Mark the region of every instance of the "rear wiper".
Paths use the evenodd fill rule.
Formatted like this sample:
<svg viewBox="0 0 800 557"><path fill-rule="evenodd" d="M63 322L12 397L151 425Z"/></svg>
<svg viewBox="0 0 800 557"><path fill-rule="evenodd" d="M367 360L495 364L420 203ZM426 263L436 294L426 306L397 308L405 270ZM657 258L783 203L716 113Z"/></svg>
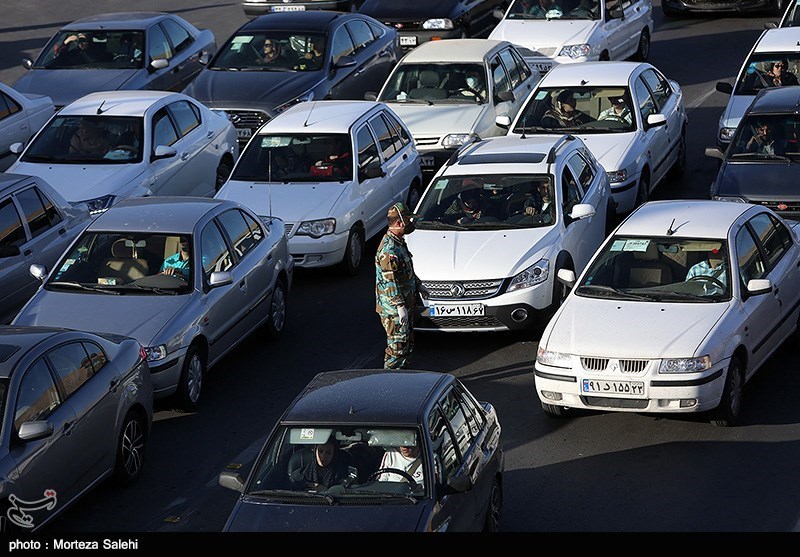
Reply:
<svg viewBox="0 0 800 557"><path fill-rule="evenodd" d="M66 288L72 288L96 292L100 292L108 294L119 295L121 292L109 289L101 285L87 285L72 281L67 282L63 281L55 281L47 284L47 286L52 286Z"/></svg>
<svg viewBox="0 0 800 557"><path fill-rule="evenodd" d="M262 496L267 496L284 497L288 496L292 497L309 498L320 498L332 505L334 504L335 500L332 496L324 493L305 491L300 491L280 489L265 489L249 492L245 495Z"/></svg>

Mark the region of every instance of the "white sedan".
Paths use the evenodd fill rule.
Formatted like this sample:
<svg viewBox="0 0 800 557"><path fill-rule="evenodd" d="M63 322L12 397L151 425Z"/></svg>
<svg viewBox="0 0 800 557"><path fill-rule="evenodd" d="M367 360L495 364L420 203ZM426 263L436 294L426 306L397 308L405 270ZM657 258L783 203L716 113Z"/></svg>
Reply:
<svg viewBox="0 0 800 557"><path fill-rule="evenodd" d="M509 135L572 133L580 137L607 171L618 213L625 214L649 199L651 191L669 175L676 179L684 173L686 162L686 130L688 123L681 87L650 64L631 62L588 62L556 66L540 81L510 126ZM498 118L498 125L507 125L509 121Z"/></svg>
<svg viewBox="0 0 800 557"><path fill-rule="evenodd" d="M0 172L6 169L16 160L16 154L11 152L10 147L16 143L26 143L51 118L55 111L54 105L50 97L44 95L30 94L24 94L0 82Z"/></svg>
<svg viewBox="0 0 800 557"><path fill-rule="evenodd" d="M559 271L559 280L574 288L544 330L538 349L534 375L536 392L546 415L561 416L570 408L610 411L668 413L710 412L716 426L734 426L741 413L744 385L797 328L800 301L800 246L795 221L785 221L768 208L749 204L705 200L699 201L661 201L646 203L625 220L605 242L577 281L572 271Z"/></svg>
<svg viewBox="0 0 800 557"><path fill-rule="evenodd" d="M115 91L89 94L66 106L53 117L24 150L21 143L12 146L12 151L21 152L19 159L9 168L9 172L42 177L68 201L79 206L85 206L93 213L102 212L123 198L157 195L181 195L212 196L227 179L239 154L235 128L225 115L212 111L185 94L156 91Z"/></svg>

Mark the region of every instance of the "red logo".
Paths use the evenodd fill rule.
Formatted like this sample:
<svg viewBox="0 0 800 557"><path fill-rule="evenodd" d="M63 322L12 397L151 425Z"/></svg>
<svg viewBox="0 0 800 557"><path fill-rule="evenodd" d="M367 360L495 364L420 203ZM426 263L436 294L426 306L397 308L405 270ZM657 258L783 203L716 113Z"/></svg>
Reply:
<svg viewBox="0 0 800 557"><path fill-rule="evenodd" d="M404 27L403 23L396 23L395 26L398 29L402 29Z"/></svg>
<svg viewBox="0 0 800 557"><path fill-rule="evenodd" d="M779 203L777 206L778 209L781 210L786 210L788 207L789 206L784 203Z"/></svg>

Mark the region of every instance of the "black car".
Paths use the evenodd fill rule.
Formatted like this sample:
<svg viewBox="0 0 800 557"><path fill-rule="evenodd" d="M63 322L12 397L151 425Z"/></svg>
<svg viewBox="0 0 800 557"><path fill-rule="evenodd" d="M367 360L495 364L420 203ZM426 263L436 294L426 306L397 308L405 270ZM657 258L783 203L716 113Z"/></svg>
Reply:
<svg viewBox="0 0 800 557"><path fill-rule="evenodd" d="M698 13L720 13L763 12L775 15L782 15L787 5L787 0L735 0L723 2L716 0L662 0L661 4L664 15L668 17L675 17L687 14Z"/></svg>
<svg viewBox="0 0 800 557"><path fill-rule="evenodd" d="M711 199L752 203L767 206L785 218L800 220L800 192L797 188L797 177L800 173L800 114L796 111L800 103L800 85L761 89L742 118L725 153L717 148L706 148L706 155L722 160L718 174L711 187Z"/></svg>
<svg viewBox="0 0 800 557"><path fill-rule="evenodd" d="M433 372L368 369L319 373L289 406L271 432L246 482L235 471L221 473L219 483L241 493L223 531L348 531L397 532L430 531L497 531L500 523L504 461L499 420L492 404L478 401L454 375Z"/></svg>
<svg viewBox="0 0 800 557"><path fill-rule="evenodd" d="M396 0L364 0L358 12L370 16L390 27L396 28L400 33L400 43L404 49L411 49L424 42L431 40L474 37L485 38L498 23L509 4L508 0L432 0L403 2Z"/></svg>
<svg viewBox="0 0 800 557"><path fill-rule="evenodd" d="M369 17L355 13L314 10L308 11L271 13L256 18L243 25L228 39L208 65L184 92L211 108L224 110L236 127L240 142L243 146L259 127L284 110L298 102L327 99L363 99L364 93L384 81L402 54L396 31Z"/></svg>

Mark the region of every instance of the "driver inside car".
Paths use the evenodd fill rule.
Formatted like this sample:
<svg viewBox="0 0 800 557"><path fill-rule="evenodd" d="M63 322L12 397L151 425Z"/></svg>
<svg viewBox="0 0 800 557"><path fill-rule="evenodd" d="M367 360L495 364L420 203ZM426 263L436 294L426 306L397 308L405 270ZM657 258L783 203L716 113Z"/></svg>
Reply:
<svg viewBox="0 0 800 557"><path fill-rule="evenodd" d="M411 477L416 483L420 487L424 485L424 473L419 445L418 444L411 446L392 447L387 449L382 458L379 468L389 470L379 475L378 481L390 481L399 482L408 481L408 479L399 473L391 473L392 469L402 472Z"/></svg>
<svg viewBox="0 0 800 557"><path fill-rule="evenodd" d="M190 273L190 243L188 237L181 236L179 242L180 248L178 252L171 256L167 257L161 267L160 272L165 275L176 276L188 282Z"/></svg>
<svg viewBox="0 0 800 557"><path fill-rule="evenodd" d="M725 259L718 248L714 248L709 253L707 258L699 262L690 268L686 277L686 282L696 277L709 277L703 284L705 294L720 294L724 293L723 287L727 288L726 265Z"/></svg>

